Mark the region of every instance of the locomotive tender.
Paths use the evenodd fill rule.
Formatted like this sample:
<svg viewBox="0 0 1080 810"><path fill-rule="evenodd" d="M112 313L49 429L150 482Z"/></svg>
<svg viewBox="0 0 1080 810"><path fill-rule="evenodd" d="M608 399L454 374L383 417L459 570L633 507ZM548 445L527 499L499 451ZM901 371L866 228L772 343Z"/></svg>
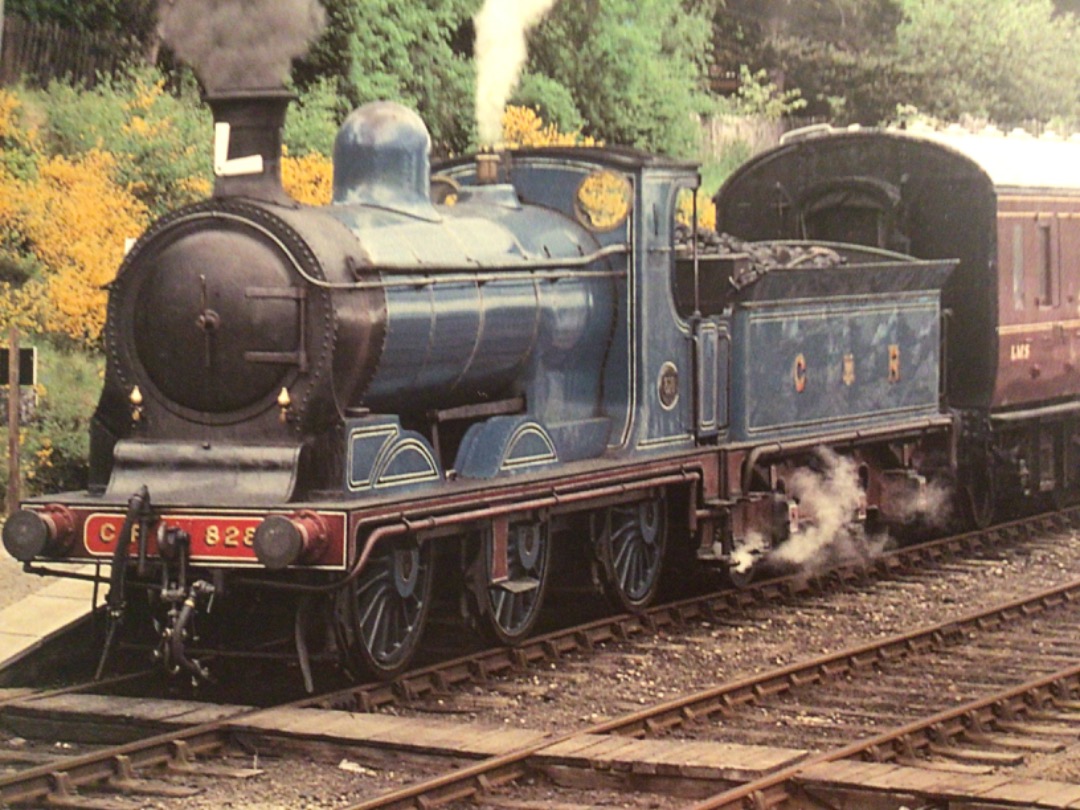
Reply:
<svg viewBox="0 0 1080 810"><path fill-rule="evenodd" d="M1007 135L993 128L977 133L953 126L943 130L923 129L913 131L813 128L788 134L780 146L756 157L736 171L716 196L718 227L748 240L793 239L833 240L898 250L925 259L953 257L960 263L942 290L947 322L945 401L959 419L958 476L966 507L977 523L988 524L997 512L1075 499L1080 481L1080 142L1052 136L1037 138L1018 130Z"/></svg>
<svg viewBox="0 0 1080 810"><path fill-rule="evenodd" d="M655 597L667 559L740 573L740 552L780 543L814 516L790 482L801 469L821 467L820 447L843 455L857 472L860 498L849 519L899 522L912 491L955 468L955 417L940 406L941 291L953 263L857 246L740 246L720 252L699 239L677 240L676 205L699 184L697 166L622 148L547 148L448 162L431 175L428 133L416 114L389 102L365 105L346 120L335 143L333 204L314 208L292 202L280 186L280 130L290 97L270 91L211 96L215 122L215 195L158 220L133 246L110 289L105 386L92 424L90 490L31 499L3 527L4 546L31 571L64 576L72 563L109 563L109 631L99 672L116 637L153 631L152 643L168 669L206 676L199 645L254 645L263 626L283 616L310 689L312 647L319 643L352 673L391 677L409 664L438 595L449 594L490 637L511 644L531 632L552 583L571 569L585 570L621 609L640 610ZM247 639L216 632L233 619Z"/></svg>

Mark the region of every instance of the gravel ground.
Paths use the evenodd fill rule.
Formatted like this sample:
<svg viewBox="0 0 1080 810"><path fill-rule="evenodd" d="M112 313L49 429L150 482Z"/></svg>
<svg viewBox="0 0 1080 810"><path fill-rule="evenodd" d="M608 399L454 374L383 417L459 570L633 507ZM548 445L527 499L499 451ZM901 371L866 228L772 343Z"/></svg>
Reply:
<svg viewBox="0 0 1080 810"><path fill-rule="evenodd" d="M1029 778L1066 782L1074 784L1080 784L1080 743L1071 746L1061 753L1052 755L1038 755L1029 757L1022 768L1018 770L1025 776Z"/></svg>
<svg viewBox="0 0 1080 810"><path fill-rule="evenodd" d="M793 606L757 608L714 624L705 622L653 639L615 644L589 656L576 655L563 662L485 686L475 686L423 708L429 711L458 713L463 719L488 724L510 724L559 732L624 714L657 701L705 689L723 681L773 668L815 655L832 653L910 629L914 615L919 626L942 622L1006 600L1080 578L1080 537L1069 535L1001 553L996 558L943 567L923 576L884 581L818 598L808 598ZM424 712L397 710L411 715Z"/></svg>

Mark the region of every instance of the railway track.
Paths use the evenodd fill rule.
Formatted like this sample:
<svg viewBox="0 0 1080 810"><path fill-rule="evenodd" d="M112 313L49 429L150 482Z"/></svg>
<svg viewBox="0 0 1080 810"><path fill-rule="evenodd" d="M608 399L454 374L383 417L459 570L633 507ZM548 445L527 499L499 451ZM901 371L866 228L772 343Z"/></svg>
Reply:
<svg viewBox="0 0 1080 810"><path fill-rule="evenodd" d="M75 791L81 786L109 783L111 787L132 790L150 789L137 774L159 764L184 773L198 767L198 757L225 750L240 727L248 734L274 727L274 716L297 711L386 708L449 690L462 683L480 682L499 672L559 659L571 650L583 650L609 641L634 637L704 617L712 620L753 605L800 598L831 583L857 583L874 573L895 575L912 565L939 564L981 548L992 548L1067 525L1062 518L1041 518L1026 524L1015 524L978 536L970 535L886 555L871 565L848 566L820 578L794 577L770 582L746 591L715 594L658 608L643 617L617 617L535 639L523 649L484 652L474 660L451 661L415 672L390 685L371 685L301 700L287 706L261 710L244 709L193 728L176 730L145 740L59 762L44 764L0 780L0 800L7 802L42 801L79 804ZM491 791L501 781L513 782L537 771L537 762L552 760L542 752L571 747L579 740L618 735L629 739L671 731L687 722L723 712L750 702L746 696L776 695L832 677L851 675L861 668L918 654L931 643L946 643L967 630L968 624L950 624L922 631L922 638L893 639L893 647L866 647L765 674L727 684L713 690L662 703L605 723L555 736L547 734L508 755L488 759L398 795L392 790L384 798L356 806L423 806ZM984 632L988 622L1002 622L1012 613L1057 606L1059 600L1072 600L1077 584L1062 597L1049 596L1002 608L1001 619L971 617L970 632ZM764 788L769 796L792 788L771 786ZM691 792L701 793L701 781ZM458 756L476 757L476 751Z"/></svg>
<svg viewBox="0 0 1080 810"><path fill-rule="evenodd" d="M641 613L616 614L536 635L513 647L497 647L475 650L416 668L389 682L374 682L334 689L312 699L313 705L369 711L415 701L469 684L482 684L495 677L561 661L570 654L586 653L600 645L644 637L699 621L734 621L752 609L787 605L843 586L859 586L875 579L900 577L1027 542L1032 538L1063 531L1080 522L1080 508L1071 511L1042 515L988 529L881 552L870 558L853 559L816 573L797 572L756 583L744 589L712 591L675 601L664 602ZM98 682L97 688L139 680L142 675L127 673ZM88 682L63 687L74 691L96 688L94 683ZM220 700L211 689L205 699Z"/></svg>
<svg viewBox="0 0 1080 810"><path fill-rule="evenodd" d="M872 687L888 688L885 669L944 654L974 634L996 644L1013 637L1003 630L1047 611L1068 609L1062 626L1072 626L1080 615L1080 581L941 625L936 625L828 656L811 659L649 707L642 711L569 733L431 780L351 806L350 810L396 807L432 807L474 797L483 805L484 795L517 781L535 769L551 772L544 762L571 763L582 769L632 773L635 741L701 725L710 718L725 717L724 735L703 735L715 740L738 739L738 731L728 735L728 720L740 710L786 697L800 699L872 676ZM884 792L868 778L879 774L866 771L867 783L821 784L826 778L839 779L824 769L825 764L857 758L879 763L899 762L920 770L919 757L928 752L939 758L967 760L978 756L1004 765L1009 755L995 755L994 746L1042 751L1054 746L1035 734L1024 744L1015 738L1019 730L1048 732L1048 717L1057 725L1052 729L1059 737L1080 732L1080 651L1074 644L1067 667L1041 666L1039 676L1002 687L943 710L934 710L851 743L792 758L796 761L776 773L731 789L699 804L697 808L800 806L810 792L821 798L830 789L847 795ZM839 739L858 737L862 730L835 723ZM757 715L752 729L769 725ZM807 722L817 736L823 724ZM1031 724L1016 719L1025 714L1031 714ZM784 738L785 748L792 751L792 740ZM957 783L963 767L954 767ZM883 763L889 774L898 768ZM670 768L668 779L679 769ZM933 702L923 689L923 699ZM610 743L595 740L606 736Z"/></svg>
<svg viewBox="0 0 1080 810"><path fill-rule="evenodd" d="M942 659L923 669L925 685L941 690L938 680L959 663L966 689L982 688L985 693L929 714L924 702L921 716L842 745L839 741L797 765L760 780L726 791L694 806L696 810L720 808L803 806L833 794L834 806L860 806L851 802L894 793L922 794L925 801L956 802L974 798L965 792L963 775L973 773L963 765L972 762L995 765L998 769L1021 764L1024 752L1057 752L1076 742L1080 733L1080 648L1072 639L1062 638L1062 650L1033 652L1029 645L1017 644L1017 636L993 633L980 640L978 651L985 655L991 649L1023 657L1023 665L988 678L983 660L980 677L970 662L941 650ZM1010 786L1006 779L993 797L981 796L982 806L1032 807L1067 807L1080 800L1079 786L1032 786L1020 780ZM1080 615L1076 593L1051 596L1068 600L1071 608L1069 625L1058 626L1066 630ZM989 679L1007 680L1018 672L1029 672L1029 677L987 690ZM1006 620L1009 611L1030 609L1024 602L986 620ZM927 780L926 772L956 774L956 779ZM908 686L905 695L926 702L926 693ZM849 738L861 736L848 728Z"/></svg>
<svg viewBox="0 0 1080 810"><path fill-rule="evenodd" d="M492 648L416 669L388 683L374 683L339 690L313 700L312 705L368 711L417 700L469 684L481 684L495 676L557 662L574 653L586 653L600 645L637 638L700 621L719 622L735 620L751 608L781 606L840 587L864 584L876 578L899 577L1025 541L1045 534L1064 531L1080 519L1080 509L1072 511L1017 521L980 532L964 534L884 552L871 559L852 560L817 574L796 573L756 583L744 589L713 592L656 606L640 614L621 614L535 636L515 647Z"/></svg>

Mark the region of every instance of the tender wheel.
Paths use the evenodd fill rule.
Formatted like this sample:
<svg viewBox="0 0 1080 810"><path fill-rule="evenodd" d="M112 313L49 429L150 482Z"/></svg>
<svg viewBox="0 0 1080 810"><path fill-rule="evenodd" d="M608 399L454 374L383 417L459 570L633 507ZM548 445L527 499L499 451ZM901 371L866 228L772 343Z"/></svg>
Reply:
<svg viewBox="0 0 1080 810"><path fill-rule="evenodd" d="M538 619L547 587L550 567L550 538L547 523L531 521L509 524L505 550L496 549L495 533L489 528L482 533L479 559L475 569L478 578L473 589L478 605L478 617L480 628L491 641L501 644L513 644L528 636Z"/></svg>
<svg viewBox="0 0 1080 810"><path fill-rule="evenodd" d="M419 544L411 537L378 545L364 570L356 580L344 589L338 614L351 664L365 674L387 680L402 671L409 663L419 644L432 597L433 569L432 561L433 553L429 544Z"/></svg>
<svg viewBox="0 0 1080 810"><path fill-rule="evenodd" d="M602 569L602 580L605 594L616 608L631 611L643 609L654 599L659 587L667 538L666 506L663 497L614 506L594 517L595 525L596 550Z"/></svg>

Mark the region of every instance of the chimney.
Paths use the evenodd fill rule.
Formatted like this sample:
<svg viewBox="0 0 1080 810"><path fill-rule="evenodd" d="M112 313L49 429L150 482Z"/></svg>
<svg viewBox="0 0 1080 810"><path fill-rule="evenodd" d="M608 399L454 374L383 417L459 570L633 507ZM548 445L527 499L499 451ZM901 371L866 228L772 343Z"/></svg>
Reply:
<svg viewBox="0 0 1080 810"><path fill-rule="evenodd" d="M207 95L205 99L212 111L214 120L214 168L215 178L214 197L240 196L284 204L294 204L281 185L282 130L288 106L295 96L284 89L218 91Z"/></svg>
<svg viewBox="0 0 1080 810"><path fill-rule="evenodd" d="M478 185L489 185L497 183L499 178L500 158L498 154L493 151L488 151L484 150L476 155L476 181Z"/></svg>

